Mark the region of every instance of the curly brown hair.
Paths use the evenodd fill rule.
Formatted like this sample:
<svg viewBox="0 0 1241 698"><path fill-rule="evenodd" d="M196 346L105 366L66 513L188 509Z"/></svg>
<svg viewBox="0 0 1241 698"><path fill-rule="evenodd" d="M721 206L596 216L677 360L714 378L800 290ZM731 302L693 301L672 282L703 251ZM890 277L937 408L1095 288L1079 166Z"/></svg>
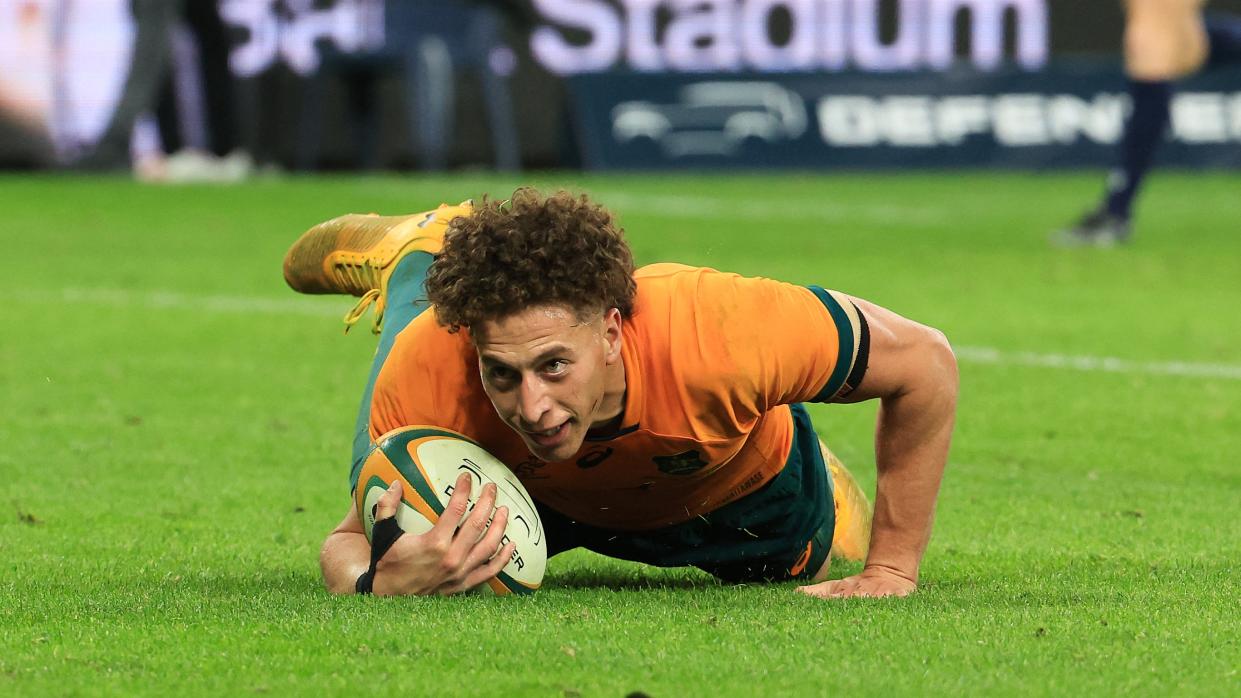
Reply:
<svg viewBox="0 0 1241 698"><path fill-rule="evenodd" d="M485 197L470 216L453 219L446 233L443 248L424 281L427 298L435 306L439 323L455 332L535 306L557 304L572 308L580 318L615 307L625 319L631 316L636 289L632 253L611 213L585 196L562 191L545 197L532 188L518 188L508 201L499 202Z"/></svg>

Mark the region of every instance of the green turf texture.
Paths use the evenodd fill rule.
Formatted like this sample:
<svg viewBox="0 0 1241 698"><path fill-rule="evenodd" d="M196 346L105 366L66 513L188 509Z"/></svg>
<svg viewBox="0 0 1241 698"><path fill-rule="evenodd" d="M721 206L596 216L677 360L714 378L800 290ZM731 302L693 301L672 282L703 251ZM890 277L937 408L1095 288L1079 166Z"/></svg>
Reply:
<svg viewBox="0 0 1241 698"><path fill-rule="evenodd" d="M398 695L671 696L834 695L1239 695L1241 661L1241 176L1158 173L1141 200L1134 244L1122 250L1056 250L1045 243L1048 232L1081 212L1102 187L1098 175L931 174L914 176L586 176L572 172L517 179L484 176L259 180L236 187L150 187L119 179L8 176L0 179L0 318L0 695ZM840 289L942 329L957 347L1000 351L998 363L962 356L959 420L919 592L905 600L820 601L794 594L790 584L727 586L691 570L659 570L576 552L551 560L544 589L531 597L367 598L329 596L320 586L319 543L348 507L347 466L352 420L375 342L364 326L343 338L339 319L350 299L298 297L284 287L279 266L287 245L313 223L346 212L405 213L489 192L502 197L522 182L592 191L618 211L640 262L679 261ZM812 414L828 442L869 488L874 482L871 405L814 407ZM1083 370L1012 360L1024 354L1123 359L1120 370ZM1147 364L1215 365L1205 376L1171 375Z"/></svg>

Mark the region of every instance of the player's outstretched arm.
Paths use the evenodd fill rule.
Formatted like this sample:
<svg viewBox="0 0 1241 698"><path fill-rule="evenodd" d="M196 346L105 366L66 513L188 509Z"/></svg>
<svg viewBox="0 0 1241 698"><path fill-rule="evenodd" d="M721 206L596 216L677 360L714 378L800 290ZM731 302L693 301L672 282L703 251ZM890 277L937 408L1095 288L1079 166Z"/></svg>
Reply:
<svg viewBox="0 0 1241 698"><path fill-rule="evenodd" d="M454 492L438 522L427 533L420 535L403 534L387 551L377 564L372 590L375 595L415 595L452 594L472 589L499 573L512 555L514 544L500 545L507 524L508 510L502 506L492 514L496 493L495 484L486 485L473 510L469 510L470 477L464 473L456 483ZM328 536L321 550L320 562L325 584L330 592L342 594L354 593L357 578L369 568L371 549L355 510L352 505L343 520ZM376 520L396 516L402 493L400 482L395 482L377 503Z"/></svg>
<svg viewBox="0 0 1241 698"><path fill-rule="evenodd" d="M864 570L858 575L801 587L802 592L822 597L906 596L916 588L921 558L929 541L936 500L946 462L955 416L959 377L955 357L943 334L861 299L851 299L867 318L871 339L869 364L861 385L845 400L851 402L880 398L881 405L876 433L877 485L870 548Z"/></svg>

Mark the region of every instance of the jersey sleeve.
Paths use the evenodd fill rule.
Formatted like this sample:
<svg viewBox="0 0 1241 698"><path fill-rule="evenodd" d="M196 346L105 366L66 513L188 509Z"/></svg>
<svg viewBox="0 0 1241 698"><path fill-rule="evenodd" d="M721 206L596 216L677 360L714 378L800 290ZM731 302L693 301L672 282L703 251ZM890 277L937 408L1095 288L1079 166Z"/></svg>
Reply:
<svg viewBox="0 0 1241 698"><path fill-rule="evenodd" d="M868 341L864 317L844 294L815 287L807 287L761 278L748 278L706 270L698 276L692 293L682 294L695 299L689 312L693 336L674 343L697 355L702 372L699 384L723 380L716 390L727 392L727 399L737 412L734 417L757 416L778 405L809 401L826 402L841 399L857 386L864 374Z"/></svg>
<svg viewBox="0 0 1241 698"><path fill-rule="evenodd" d="M373 441L388 431L405 426L418 424L433 425L462 432L466 417L462 408L463 397L477 377L477 368L464 333L450 333L436 322L434 311L430 310L421 314L399 333L376 379L370 409L370 436Z"/></svg>
<svg viewBox="0 0 1241 698"><path fill-rule="evenodd" d="M820 391L808 400L815 402L832 402L842 399L857 388L865 374L868 365L870 344L869 328L864 314L845 294L809 285L808 290L819 300L832 319L838 338L837 358L833 372L828 381Z"/></svg>

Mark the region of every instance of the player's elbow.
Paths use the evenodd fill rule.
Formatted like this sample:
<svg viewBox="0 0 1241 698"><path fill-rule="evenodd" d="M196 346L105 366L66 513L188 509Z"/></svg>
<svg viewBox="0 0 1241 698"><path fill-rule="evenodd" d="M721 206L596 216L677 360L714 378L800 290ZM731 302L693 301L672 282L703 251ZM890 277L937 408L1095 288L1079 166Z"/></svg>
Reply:
<svg viewBox="0 0 1241 698"><path fill-rule="evenodd" d="M954 408L959 390L959 374L956 356L946 335L938 329L927 327L921 342L920 353L924 358L926 376L933 383L936 396Z"/></svg>
<svg viewBox="0 0 1241 698"><path fill-rule="evenodd" d="M321 548L319 559L324 586L332 594L354 594L356 578L365 568L359 568L360 557L357 551L350 551L351 548L358 548L357 541L350 540L358 535L334 530L326 538Z"/></svg>

